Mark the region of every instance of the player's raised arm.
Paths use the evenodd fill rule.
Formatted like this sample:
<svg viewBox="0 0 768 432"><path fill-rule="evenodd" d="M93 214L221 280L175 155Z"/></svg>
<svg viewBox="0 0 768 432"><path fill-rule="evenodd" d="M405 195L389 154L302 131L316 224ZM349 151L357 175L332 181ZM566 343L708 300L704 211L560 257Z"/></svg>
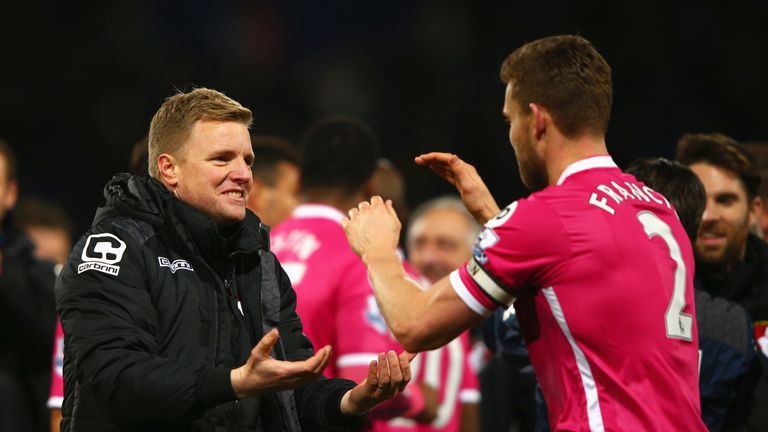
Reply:
<svg viewBox="0 0 768 432"><path fill-rule="evenodd" d="M432 349L443 345L456 337L464 330L483 317L472 310L456 295L447 277L437 282L425 292L407 275L396 252L400 228L400 223L390 201L385 202L376 195L370 202L365 201L349 211L349 218L342 221L351 246L366 264L377 301L388 325L397 339L407 351L415 352Z"/></svg>
<svg viewBox="0 0 768 432"><path fill-rule="evenodd" d="M432 152L415 157L415 162L420 165L426 166L456 187L467 209L480 225L484 225L488 220L497 214L500 210L496 202L474 166L464 161L456 155L450 153Z"/></svg>

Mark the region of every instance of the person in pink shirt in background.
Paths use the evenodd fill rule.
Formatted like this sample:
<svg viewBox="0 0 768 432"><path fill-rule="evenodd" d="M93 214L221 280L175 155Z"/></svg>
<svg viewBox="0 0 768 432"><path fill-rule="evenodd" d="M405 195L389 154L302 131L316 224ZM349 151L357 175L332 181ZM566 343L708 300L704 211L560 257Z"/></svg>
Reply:
<svg viewBox="0 0 768 432"><path fill-rule="evenodd" d="M303 139L301 177L302 204L295 208L290 217L271 230L272 249L288 275L297 294L297 312L305 324L304 332L315 346L333 345L332 357L323 374L330 378L339 377L353 380L363 377L371 360L381 351L403 350L392 337L377 307L364 265L347 243L341 223L344 215L341 211L370 195L370 181L378 159L379 150L375 137L368 127L359 121L345 117L331 117L320 120L310 127ZM401 395L373 410L369 415L373 423L396 416L404 416L421 421L431 421L435 415L435 399L419 389L419 385L412 385Z"/></svg>

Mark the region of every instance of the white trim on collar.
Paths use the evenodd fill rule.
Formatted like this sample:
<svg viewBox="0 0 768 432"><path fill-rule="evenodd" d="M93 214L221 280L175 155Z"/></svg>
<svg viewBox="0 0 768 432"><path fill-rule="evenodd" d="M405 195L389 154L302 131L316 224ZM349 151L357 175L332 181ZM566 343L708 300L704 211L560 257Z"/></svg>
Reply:
<svg viewBox="0 0 768 432"><path fill-rule="evenodd" d="M557 182L557 185L561 185L570 175L583 171L596 168L618 168L611 156L605 155L603 156L595 156L580 160L569 165L562 173Z"/></svg>
<svg viewBox="0 0 768 432"><path fill-rule="evenodd" d="M297 218L320 218L332 220L340 224L342 220L345 216L342 212L335 208L327 205L319 204L301 204L296 207L292 213L292 217Z"/></svg>

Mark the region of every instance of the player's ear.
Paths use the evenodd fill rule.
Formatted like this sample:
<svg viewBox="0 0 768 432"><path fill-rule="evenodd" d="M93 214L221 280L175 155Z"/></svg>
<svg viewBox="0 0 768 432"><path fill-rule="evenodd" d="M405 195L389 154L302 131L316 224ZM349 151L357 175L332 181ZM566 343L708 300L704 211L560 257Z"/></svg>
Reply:
<svg viewBox="0 0 768 432"><path fill-rule="evenodd" d="M545 133L549 122L549 116L545 109L538 105L534 103L530 103L529 106L531 110L531 114L533 119L533 132L537 140L540 140Z"/></svg>
<svg viewBox="0 0 768 432"><path fill-rule="evenodd" d="M749 212L749 225L754 226L758 224L759 218L763 211L763 206L766 205L763 201L761 197L755 197L750 204L748 212Z"/></svg>
<svg viewBox="0 0 768 432"><path fill-rule="evenodd" d="M171 188L175 188L178 183L178 162L175 157L166 153L162 153L158 158L157 164L159 173L159 180Z"/></svg>

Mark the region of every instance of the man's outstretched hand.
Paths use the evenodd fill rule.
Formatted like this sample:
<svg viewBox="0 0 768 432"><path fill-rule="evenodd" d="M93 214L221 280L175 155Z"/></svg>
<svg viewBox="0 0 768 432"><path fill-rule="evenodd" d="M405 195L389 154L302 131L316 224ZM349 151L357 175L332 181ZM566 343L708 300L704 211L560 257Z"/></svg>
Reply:
<svg viewBox="0 0 768 432"><path fill-rule="evenodd" d="M350 390L341 399L341 412L347 415L362 415L366 413L378 404L392 398L403 391L411 379L410 361L417 355L406 351L398 355L393 351L379 353L378 358L370 363L367 377L359 384Z"/></svg>
<svg viewBox="0 0 768 432"><path fill-rule="evenodd" d="M319 350L311 357L302 361L280 361L269 355L278 339L278 329L273 329L263 337L252 350L246 364L230 372L231 383L237 397L242 398L268 392L273 392L293 388L314 381L320 377L330 359L331 351L330 346L326 346Z"/></svg>
<svg viewBox="0 0 768 432"><path fill-rule="evenodd" d="M450 153L432 152L415 157L415 162L419 165L426 166L450 183L457 189L465 206L479 224L483 225L500 211L499 207L485 184L474 167L461 159L456 155Z"/></svg>
<svg viewBox="0 0 768 432"><path fill-rule="evenodd" d="M394 254L398 244L401 224L392 205L391 200L383 201L381 197L373 196L370 202L364 201L348 211L348 218L343 219L342 222L349 244L357 254L365 259L365 255L371 252L390 254Z"/></svg>

